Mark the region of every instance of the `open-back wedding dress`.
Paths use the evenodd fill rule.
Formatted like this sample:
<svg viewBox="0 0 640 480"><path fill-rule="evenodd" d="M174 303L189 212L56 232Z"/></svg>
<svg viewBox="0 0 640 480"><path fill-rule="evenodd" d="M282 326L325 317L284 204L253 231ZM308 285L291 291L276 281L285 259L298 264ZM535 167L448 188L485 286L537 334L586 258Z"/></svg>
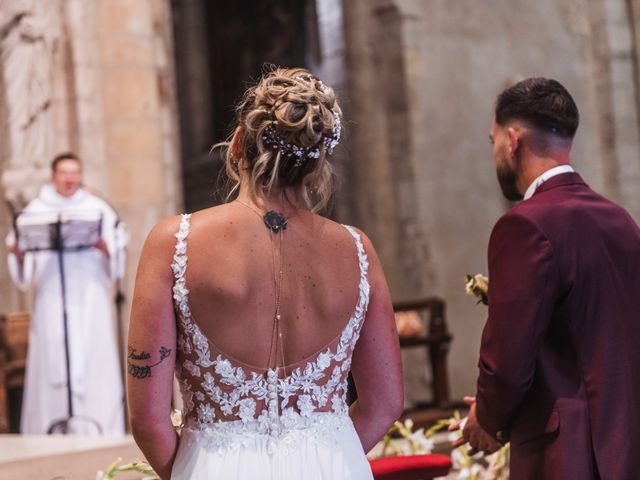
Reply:
<svg viewBox="0 0 640 480"><path fill-rule="evenodd" d="M368 260L358 233L350 227L346 227L355 240L360 272L358 301L351 317L339 335L320 350L301 361L284 367L270 368L248 365L219 350L204 334L191 315L188 292L185 282L190 215L184 215L181 221L172 269L174 273L174 298L178 319L178 346L176 370L184 405L184 424L171 478L178 480L233 479L314 480L355 480L372 479L371 471L360 442L349 416L346 402L347 378L354 349L359 336L369 301Z"/></svg>

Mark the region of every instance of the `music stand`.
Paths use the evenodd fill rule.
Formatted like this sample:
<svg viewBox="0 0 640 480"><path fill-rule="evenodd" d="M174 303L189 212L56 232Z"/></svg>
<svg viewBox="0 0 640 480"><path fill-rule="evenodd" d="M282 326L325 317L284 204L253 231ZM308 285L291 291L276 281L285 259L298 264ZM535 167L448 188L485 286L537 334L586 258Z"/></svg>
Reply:
<svg viewBox="0 0 640 480"><path fill-rule="evenodd" d="M41 213L23 212L14 220L17 248L23 252L57 251L60 278L64 337L65 367L67 382L67 400L68 404L67 417L54 421L49 427L47 433L69 433L69 426L72 419L84 420L94 424L97 428L99 434L103 432L97 420L86 417L75 416L73 406L73 395L70 361L68 319L66 300L66 287L64 267L64 252L84 250L92 247L100 240L102 231L102 212L77 212L70 211L59 213Z"/></svg>

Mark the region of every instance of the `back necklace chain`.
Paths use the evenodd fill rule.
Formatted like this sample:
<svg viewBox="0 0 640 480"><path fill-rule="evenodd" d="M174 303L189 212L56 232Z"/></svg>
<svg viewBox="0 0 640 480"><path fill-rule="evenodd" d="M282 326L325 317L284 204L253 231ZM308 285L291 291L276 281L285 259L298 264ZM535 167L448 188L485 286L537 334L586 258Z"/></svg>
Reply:
<svg viewBox="0 0 640 480"><path fill-rule="evenodd" d="M289 221L279 212L271 210L263 214L253 207L237 198L236 201L261 217L265 225L269 230L272 249L272 254L273 276L275 295L275 310L271 341L267 363L267 368L275 367L278 370L278 353L280 353L283 371L286 365L284 354L283 341L281 327L281 296L283 277L284 256L283 245L283 237ZM279 257L279 265L276 270L276 243L278 243ZM280 348L280 352L278 352L278 345ZM284 373L286 376L286 369Z"/></svg>

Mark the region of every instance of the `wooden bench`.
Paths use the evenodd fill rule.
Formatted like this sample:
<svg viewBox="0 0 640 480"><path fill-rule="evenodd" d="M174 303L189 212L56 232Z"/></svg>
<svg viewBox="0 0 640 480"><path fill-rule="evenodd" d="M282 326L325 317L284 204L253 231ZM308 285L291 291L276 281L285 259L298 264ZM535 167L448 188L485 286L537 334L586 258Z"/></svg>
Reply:
<svg viewBox="0 0 640 480"><path fill-rule="evenodd" d="M8 313L0 316L0 433L15 433L19 431L21 401L24 384L30 320L29 313Z"/></svg>

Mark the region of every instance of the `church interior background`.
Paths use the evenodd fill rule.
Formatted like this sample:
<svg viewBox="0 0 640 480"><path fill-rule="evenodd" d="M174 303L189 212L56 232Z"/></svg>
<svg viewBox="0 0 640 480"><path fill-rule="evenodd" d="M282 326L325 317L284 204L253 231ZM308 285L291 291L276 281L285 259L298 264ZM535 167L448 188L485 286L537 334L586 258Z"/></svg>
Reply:
<svg viewBox="0 0 640 480"><path fill-rule="evenodd" d="M233 104L249 82L259 76L263 63L306 67L336 89L345 113L345 138L336 157L339 185L329 216L341 222L356 225L368 233L377 248L390 283L394 302L434 295L446 300L446 319L453 337L447 363L452 400L474 391L479 340L486 312L464 293L465 273L486 272L486 248L493 223L511 206L503 200L498 187L488 139L494 96L513 81L530 76L552 76L568 87L582 112L573 153L573 164L593 188L624 206L640 221L640 38L640 0L496 0L484 3L473 0L226 0L0 0L0 215L0 239L12 229L12 211L19 212L49 177L49 162L58 152L72 150L84 161L85 184L111 202L131 232L125 290L129 301L142 242L153 225L164 217L211 206L224 200L221 161L209 153L212 145L228 136ZM405 354L409 404L427 399L430 391L425 354L417 351ZM28 310L29 300L12 286L5 262L0 262L0 313Z"/></svg>

